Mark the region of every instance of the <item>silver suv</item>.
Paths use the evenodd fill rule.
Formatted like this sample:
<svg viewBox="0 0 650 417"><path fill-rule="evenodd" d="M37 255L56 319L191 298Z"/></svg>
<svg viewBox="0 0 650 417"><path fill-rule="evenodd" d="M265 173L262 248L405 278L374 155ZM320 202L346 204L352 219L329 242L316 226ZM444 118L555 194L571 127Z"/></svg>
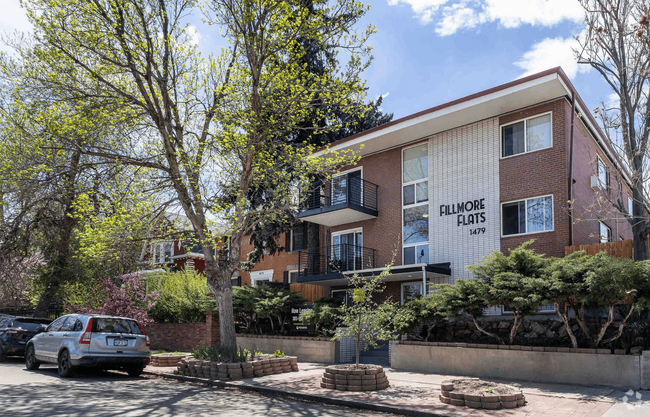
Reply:
<svg viewBox="0 0 650 417"><path fill-rule="evenodd" d="M130 376L139 376L150 360L150 341L141 324L131 318L86 314L70 314L61 317L54 321L42 332L35 335L26 345L25 361L27 370L37 370L42 362L58 364L58 372L61 377L71 377L77 367L94 367L100 369L115 369L126 370Z"/></svg>

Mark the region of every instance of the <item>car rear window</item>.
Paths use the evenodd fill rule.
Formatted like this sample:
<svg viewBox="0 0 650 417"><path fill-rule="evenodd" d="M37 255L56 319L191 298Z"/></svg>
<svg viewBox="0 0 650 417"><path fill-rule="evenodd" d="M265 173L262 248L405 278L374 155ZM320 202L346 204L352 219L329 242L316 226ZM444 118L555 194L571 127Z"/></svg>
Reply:
<svg viewBox="0 0 650 417"><path fill-rule="evenodd" d="M138 335L143 334L139 324L134 320L115 318L97 318L93 318L92 332L101 333L114 333L133 334Z"/></svg>
<svg viewBox="0 0 650 417"><path fill-rule="evenodd" d="M12 326L13 327L21 328L28 331L35 331L42 327L45 327L50 322L46 320L32 319L20 319L13 321Z"/></svg>

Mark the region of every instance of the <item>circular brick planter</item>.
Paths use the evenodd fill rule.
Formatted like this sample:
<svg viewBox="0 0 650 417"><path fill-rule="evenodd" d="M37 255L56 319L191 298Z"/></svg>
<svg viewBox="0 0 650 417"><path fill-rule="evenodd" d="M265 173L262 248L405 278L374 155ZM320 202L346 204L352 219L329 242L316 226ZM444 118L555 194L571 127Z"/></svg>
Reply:
<svg viewBox="0 0 650 417"><path fill-rule="evenodd" d="M177 366L175 373L188 376L226 381L236 380L278 374L286 372L295 372L299 371L297 357L268 358L260 358L253 361L238 363L227 363L204 361L194 359L190 357L180 360Z"/></svg>
<svg viewBox="0 0 650 417"><path fill-rule="evenodd" d="M355 365L334 365L326 367L320 386L327 389L332 389L344 391L375 391L385 389L390 385L382 367L378 365L359 365L358 369Z"/></svg>
<svg viewBox="0 0 650 417"><path fill-rule="evenodd" d="M457 406L465 406L470 408L495 410L504 408L509 409L525 405L525 398L522 393L515 388L507 385L491 383L477 379L463 379L459 380L443 381L439 398L442 403Z"/></svg>

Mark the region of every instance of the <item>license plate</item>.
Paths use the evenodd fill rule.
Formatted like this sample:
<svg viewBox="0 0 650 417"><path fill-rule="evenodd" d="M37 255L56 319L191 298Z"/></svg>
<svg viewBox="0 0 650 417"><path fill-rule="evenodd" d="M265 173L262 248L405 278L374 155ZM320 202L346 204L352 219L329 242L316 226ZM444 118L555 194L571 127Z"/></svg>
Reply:
<svg viewBox="0 0 650 417"><path fill-rule="evenodd" d="M115 339L114 342L114 346L127 346L128 344L128 340L120 339Z"/></svg>

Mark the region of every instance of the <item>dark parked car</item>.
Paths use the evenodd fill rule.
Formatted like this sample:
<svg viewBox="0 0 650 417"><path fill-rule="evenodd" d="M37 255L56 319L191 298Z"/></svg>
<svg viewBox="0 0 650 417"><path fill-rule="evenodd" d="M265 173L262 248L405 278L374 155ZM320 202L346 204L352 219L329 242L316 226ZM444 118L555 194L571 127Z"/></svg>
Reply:
<svg viewBox="0 0 650 417"><path fill-rule="evenodd" d="M37 318L8 316L9 317L0 317L0 362L4 361L7 356L24 356L27 342L38 333L44 331L51 320L43 318Z"/></svg>

